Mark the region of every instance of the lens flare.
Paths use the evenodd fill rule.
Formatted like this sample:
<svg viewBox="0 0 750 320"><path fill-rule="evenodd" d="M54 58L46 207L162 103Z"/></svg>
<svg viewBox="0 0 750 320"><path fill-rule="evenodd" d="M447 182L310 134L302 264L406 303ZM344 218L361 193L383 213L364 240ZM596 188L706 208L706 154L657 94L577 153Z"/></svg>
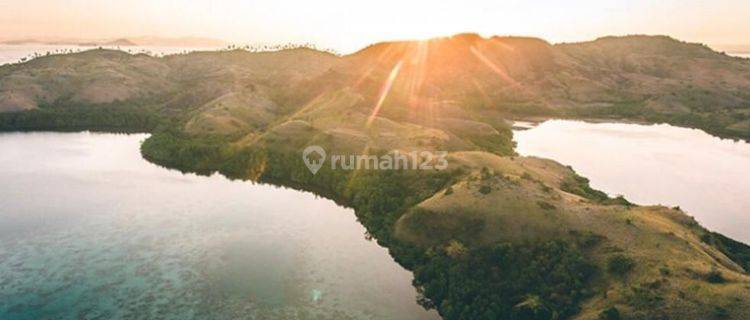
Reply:
<svg viewBox="0 0 750 320"><path fill-rule="evenodd" d="M471 46L470 49L471 53L475 56L484 64L500 77L504 81L509 83L514 86L520 85L516 81L509 76L506 71L501 68L493 62L487 57L478 49L474 46Z"/></svg>
<svg viewBox="0 0 750 320"><path fill-rule="evenodd" d="M404 60L400 60L394 67L391 71L388 77L381 88L378 100L371 114L368 118L366 125L366 127L369 127L377 116L386 98L392 87L394 82L398 75Z"/></svg>

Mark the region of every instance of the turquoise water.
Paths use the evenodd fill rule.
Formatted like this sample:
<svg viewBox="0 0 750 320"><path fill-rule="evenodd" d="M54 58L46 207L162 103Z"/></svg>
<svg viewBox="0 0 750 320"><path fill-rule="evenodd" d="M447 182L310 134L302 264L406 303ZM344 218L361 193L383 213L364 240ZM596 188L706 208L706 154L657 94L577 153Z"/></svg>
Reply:
<svg viewBox="0 0 750 320"><path fill-rule="evenodd" d="M246 182L232 182L220 176L204 177L183 174L155 166L142 160L138 151L139 143L147 136L83 133L0 133L0 289L0 319L407 319L438 319L437 315L418 306L411 273L398 266L383 248L365 238L365 230L357 221L352 211L309 193Z"/></svg>
<svg viewBox="0 0 750 320"><path fill-rule="evenodd" d="M620 123L590 123L579 121L550 120L528 130L519 130L514 133L518 152L523 155L530 155L553 159L572 167L578 172L591 180L591 185L612 195L624 195L627 199L640 204L660 204L670 206L679 206L704 226L750 244L750 143L717 138L699 130L676 127L664 124L658 125L647 125Z"/></svg>

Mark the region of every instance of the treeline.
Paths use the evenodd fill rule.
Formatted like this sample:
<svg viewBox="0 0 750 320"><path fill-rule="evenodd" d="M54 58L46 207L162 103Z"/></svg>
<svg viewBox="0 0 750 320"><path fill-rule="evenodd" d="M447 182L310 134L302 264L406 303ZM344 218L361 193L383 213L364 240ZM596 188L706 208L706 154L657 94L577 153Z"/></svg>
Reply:
<svg viewBox="0 0 750 320"><path fill-rule="evenodd" d="M591 187L589 179L581 176L574 172L573 175L563 179L560 185L560 189L566 192L578 195L589 200L596 203L608 205L617 205L631 206L635 205L631 203L622 196L611 198L606 193Z"/></svg>
<svg viewBox="0 0 750 320"><path fill-rule="evenodd" d="M534 102L505 102L491 103L480 96L476 97L465 98L464 105L475 110L496 110L507 118L518 118L539 117L581 119L591 118L600 119L611 119L616 122L624 119L654 123L666 123L677 126L700 129L708 133L722 138L750 140L750 126L743 129L730 128L735 124L750 119L750 115L747 111L750 105L734 110L718 110L703 108L697 101L691 107L691 111L682 113L665 113L656 111L645 106L643 101L622 101L606 107L587 108L583 107L564 109L553 109ZM708 105L710 101L700 102Z"/></svg>
<svg viewBox="0 0 750 320"><path fill-rule="evenodd" d="M46 108L20 112L0 113L0 131L78 131L82 130L116 132L151 132L162 122L162 118L153 112L142 108L110 107L80 107Z"/></svg>
<svg viewBox="0 0 750 320"><path fill-rule="evenodd" d="M232 155L228 142L219 137L210 137L192 138L176 131L167 128L158 130L141 145L141 152L144 158L157 164L170 168L177 169L183 172L191 172L207 175L219 170L222 164L229 159Z"/></svg>
<svg viewBox="0 0 750 320"><path fill-rule="evenodd" d="M750 140L750 126L743 131L729 128L733 124L738 121L746 120L750 117L745 116L742 110L734 111L734 112L718 110L702 112L692 111L685 113L674 114L657 112L645 107L641 102L625 102L615 104L611 107L571 109L566 112L561 116L572 118L611 118L615 120L626 119L643 121L653 123L666 123L677 126L700 129L710 134L723 138Z"/></svg>

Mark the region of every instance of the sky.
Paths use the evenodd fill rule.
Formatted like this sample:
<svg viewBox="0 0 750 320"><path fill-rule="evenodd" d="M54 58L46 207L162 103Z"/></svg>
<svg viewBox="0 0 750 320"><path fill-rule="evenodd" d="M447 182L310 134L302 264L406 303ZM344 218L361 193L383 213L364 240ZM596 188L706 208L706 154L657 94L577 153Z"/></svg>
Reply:
<svg viewBox="0 0 750 320"><path fill-rule="evenodd" d="M348 53L378 41L427 38L466 32L475 32L485 36L498 35L516 35L540 37L554 43L592 40L605 35L647 34L666 34L685 41L706 43L710 45L750 45L750 0L666 0L662 1L632 0L623 1L595 0L544 1L540 0L444 0L382 0L372 1L338 0L297 1L287 0L132 0L0 0L0 39L44 37L96 39L141 36L181 37L187 36L210 37L241 44L313 43L320 47Z"/></svg>

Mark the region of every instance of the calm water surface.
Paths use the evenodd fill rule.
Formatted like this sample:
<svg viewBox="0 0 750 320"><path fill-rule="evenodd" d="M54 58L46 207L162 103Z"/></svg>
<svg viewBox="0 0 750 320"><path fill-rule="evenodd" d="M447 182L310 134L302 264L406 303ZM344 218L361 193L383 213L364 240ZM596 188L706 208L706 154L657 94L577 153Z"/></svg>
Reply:
<svg viewBox="0 0 750 320"><path fill-rule="evenodd" d="M139 143L148 136L81 133L14 133L0 136L0 319L418 319L437 319L435 312L426 312L416 304L416 291L411 285L412 275L394 262L385 249L365 239L365 230L356 220L353 211L307 193L265 185L230 181L220 176L204 177L185 175L147 163L140 157Z"/></svg>
<svg viewBox="0 0 750 320"><path fill-rule="evenodd" d="M640 204L661 204L680 207L698 220L705 227L750 244L750 144L715 137L699 130L675 127L667 125L645 125L614 123L590 123L575 121L551 120L530 129L513 132L521 155L531 155L554 159L566 165L570 165L578 172L591 180L591 185L612 195L624 195L627 199Z"/></svg>

